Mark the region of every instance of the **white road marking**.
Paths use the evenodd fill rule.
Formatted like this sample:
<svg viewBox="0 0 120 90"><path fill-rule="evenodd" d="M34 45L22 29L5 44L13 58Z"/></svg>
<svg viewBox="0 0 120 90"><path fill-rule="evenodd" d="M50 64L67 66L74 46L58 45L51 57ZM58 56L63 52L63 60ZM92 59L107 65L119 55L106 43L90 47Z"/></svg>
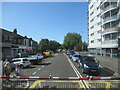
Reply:
<svg viewBox="0 0 120 90"><path fill-rule="evenodd" d="M35 72L31 75L35 75L37 73Z"/></svg>
<svg viewBox="0 0 120 90"><path fill-rule="evenodd" d="M29 85L29 80L28 79L24 79L28 82L27 83L25 87L26 88L28 88L30 84Z"/></svg>
<svg viewBox="0 0 120 90"><path fill-rule="evenodd" d="M41 68L37 69L40 70L41 70Z"/></svg>
<svg viewBox="0 0 120 90"><path fill-rule="evenodd" d="M68 57L68 56L66 56L68 58L68 61L72 67L75 72L76 73L77 77L81 77L82 78L82 76L74 65ZM89 86L87 85L87 83L83 80L83 82L82 81L80 81L85 89L85 85L86 87L89 88ZM83 84L84 81L84 84ZM84 84L86 84L84 85ZM65 54L64 54L65 55Z"/></svg>
<svg viewBox="0 0 120 90"><path fill-rule="evenodd" d="M44 66L45 65L41 66L44 67Z"/></svg>

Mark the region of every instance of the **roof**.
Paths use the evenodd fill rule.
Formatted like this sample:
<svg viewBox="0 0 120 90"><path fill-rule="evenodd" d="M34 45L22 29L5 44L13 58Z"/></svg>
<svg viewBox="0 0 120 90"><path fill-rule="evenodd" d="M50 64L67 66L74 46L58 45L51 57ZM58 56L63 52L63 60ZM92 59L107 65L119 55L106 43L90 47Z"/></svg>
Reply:
<svg viewBox="0 0 120 90"><path fill-rule="evenodd" d="M93 55L87 54L80 54L80 56L86 56L93 57Z"/></svg>
<svg viewBox="0 0 120 90"><path fill-rule="evenodd" d="M23 59L27 59L25 58L15 58L13 59L11 60Z"/></svg>
<svg viewBox="0 0 120 90"><path fill-rule="evenodd" d="M16 34L10 31L3 29L0 28L0 30L1 30L3 34L7 34L20 38L24 38L24 37L18 34Z"/></svg>

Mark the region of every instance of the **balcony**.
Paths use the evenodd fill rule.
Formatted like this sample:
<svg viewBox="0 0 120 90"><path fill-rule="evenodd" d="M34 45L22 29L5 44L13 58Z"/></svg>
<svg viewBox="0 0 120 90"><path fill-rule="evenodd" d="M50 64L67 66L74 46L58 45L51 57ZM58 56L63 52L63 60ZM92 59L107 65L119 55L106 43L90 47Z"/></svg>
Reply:
<svg viewBox="0 0 120 90"><path fill-rule="evenodd" d="M102 48L111 48L118 47L118 40L110 40L106 41L102 41Z"/></svg>
<svg viewBox="0 0 120 90"><path fill-rule="evenodd" d="M117 15L113 15L113 16L105 18L104 20L103 18L103 24L110 21L117 20Z"/></svg>
<svg viewBox="0 0 120 90"><path fill-rule="evenodd" d="M117 31L118 31L118 26L114 26L116 27L112 27L110 28L104 29L103 34L108 32Z"/></svg>
<svg viewBox="0 0 120 90"><path fill-rule="evenodd" d="M118 44L118 40L109 40L107 41L103 41L102 44Z"/></svg>
<svg viewBox="0 0 120 90"><path fill-rule="evenodd" d="M117 18L120 19L120 8L117 15Z"/></svg>
<svg viewBox="0 0 120 90"><path fill-rule="evenodd" d="M114 4L110 5L106 7L102 10L102 14L103 14L113 9L114 9L118 8L117 4Z"/></svg>
<svg viewBox="0 0 120 90"><path fill-rule="evenodd" d="M120 22L118 25L118 29L120 29Z"/></svg>

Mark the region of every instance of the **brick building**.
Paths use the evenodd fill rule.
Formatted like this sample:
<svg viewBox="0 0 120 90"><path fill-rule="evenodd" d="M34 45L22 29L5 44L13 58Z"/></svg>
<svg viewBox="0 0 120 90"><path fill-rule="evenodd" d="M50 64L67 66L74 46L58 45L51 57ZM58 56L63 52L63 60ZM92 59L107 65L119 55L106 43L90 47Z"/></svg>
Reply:
<svg viewBox="0 0 120 90"><path fill-rule="evenodd" d="M21 57L28 56L26 55L31 53L32 54L37 52L37 47L38 43L31 38L29 38L26 36L22 36L18 34L17 33L17 29L14 29L13 32L7 31L9 30L1 29L0 28L0 32L2 32L1 38L2 36L2 41L0 45L1 48L2 46L2 57L3 59L7 58L11 58L18 57L18 55L21 55Z"/></svg>

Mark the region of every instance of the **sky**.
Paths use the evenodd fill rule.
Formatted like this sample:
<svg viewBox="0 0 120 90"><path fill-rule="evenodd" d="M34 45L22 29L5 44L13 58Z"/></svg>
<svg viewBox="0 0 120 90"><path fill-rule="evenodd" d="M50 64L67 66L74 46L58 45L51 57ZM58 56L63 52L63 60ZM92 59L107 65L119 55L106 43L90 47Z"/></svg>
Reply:
<svg viewBox="0 0 120 90"><path fill-rule="evenodd" d="M3 2L2 5L2 26L0 26L0 27L10 31L13 31L14 28L17 28L18 34L29 37L38 42L42 39L47 38L50 40L54 40L57 41L62 44L64 39L64 36L68 33L77 33L81 34L82 38L82 40L87 42L88 40L87 16L87 12L88 4L87 2Z"/></svg>

